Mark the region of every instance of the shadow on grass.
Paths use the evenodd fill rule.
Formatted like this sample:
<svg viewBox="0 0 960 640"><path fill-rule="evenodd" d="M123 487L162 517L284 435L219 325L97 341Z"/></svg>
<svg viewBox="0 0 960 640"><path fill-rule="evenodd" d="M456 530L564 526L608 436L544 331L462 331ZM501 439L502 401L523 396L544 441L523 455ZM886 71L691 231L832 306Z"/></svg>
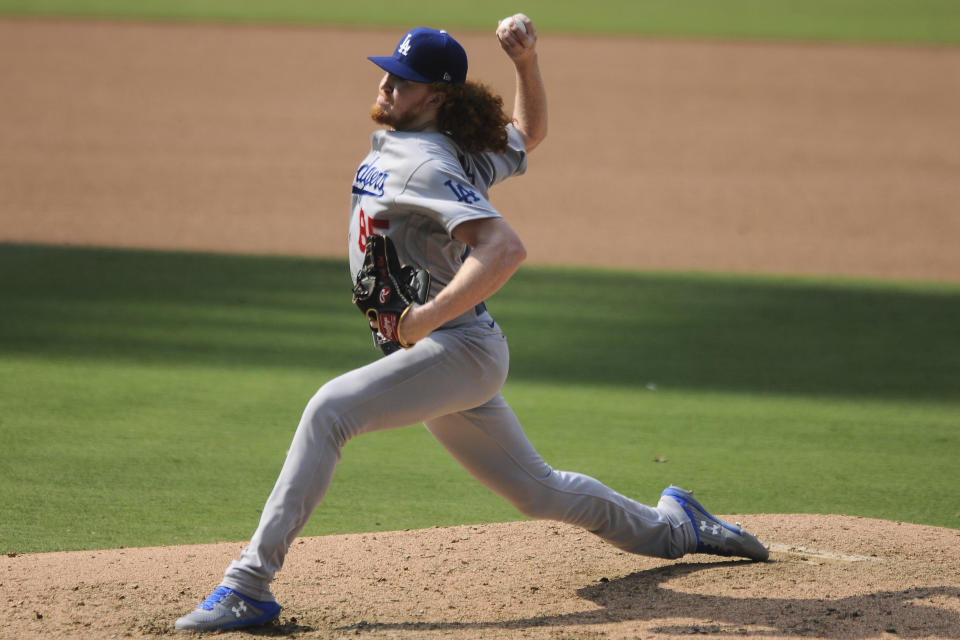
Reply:
<svg viewBox="0 0 960 640"><path fill-rule="evenodd" d="M644 386L650 383L670 389L954 400L960 397L960 287L675 274L658 274L525 267L489 304L511 341L511 378L563 383ZM107 360L224 366L353 368L376 357L362 319L350 302L350 278L345 261L12 245L0 245L0 353L45 358L97 358Z"/></svg>

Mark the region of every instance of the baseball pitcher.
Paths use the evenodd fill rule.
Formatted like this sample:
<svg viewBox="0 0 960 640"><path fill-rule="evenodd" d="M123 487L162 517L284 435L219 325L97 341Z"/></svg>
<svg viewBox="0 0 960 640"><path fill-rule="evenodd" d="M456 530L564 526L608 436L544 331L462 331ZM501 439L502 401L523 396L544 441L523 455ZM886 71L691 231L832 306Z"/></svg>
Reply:
<svg viewBox="0 0 960 640"><path fill-rule="evenodd" d="M418 27L403 35L392 54L369 59L383 71L370 117L383 128L373 133L369 152L359 164L352 182L347 241L354 302L359 308L358 329L370 332L383 355L369 364L325 383L307 404L280 473L251 541L226 571L221 584L197 608L175 622L177 630L208 631L262 624L280 615L270 585L292 543L328 490L345 442L362 434L423 423L436 440L476 479L530 517L556 520L580 526L625 551L669 559L697 552L766 560L768 550L748 532L712 517L685 489L665 488L656 507L647 506L614 491L592 477L551 468L538 454L500 392L508 371L509 355L506 338L484 302L512 276L527 255L519 237L490 200L490 189L497 183L525 173L529 154L539 146L547 132L546 96L538 62L538 32L528 16L519 13L498 23L498 43L516 70L516 96L512 116L504 114L502 99L485 86L467 78L468 62L464 49L448 32Z"/></svg>

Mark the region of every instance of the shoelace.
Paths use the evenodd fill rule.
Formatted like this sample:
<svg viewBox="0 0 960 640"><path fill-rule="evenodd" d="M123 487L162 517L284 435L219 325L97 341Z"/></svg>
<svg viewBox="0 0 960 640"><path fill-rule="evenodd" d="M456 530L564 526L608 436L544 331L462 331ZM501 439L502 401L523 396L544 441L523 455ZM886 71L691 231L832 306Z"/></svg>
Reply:
<svg viewBox="0 0 960 640"><path fill-rule="evenodd" d="M231 589L221 586L212 593L207 598L199 607L205 610L212 610L217 603L218 603L231 593Z"/></svg>

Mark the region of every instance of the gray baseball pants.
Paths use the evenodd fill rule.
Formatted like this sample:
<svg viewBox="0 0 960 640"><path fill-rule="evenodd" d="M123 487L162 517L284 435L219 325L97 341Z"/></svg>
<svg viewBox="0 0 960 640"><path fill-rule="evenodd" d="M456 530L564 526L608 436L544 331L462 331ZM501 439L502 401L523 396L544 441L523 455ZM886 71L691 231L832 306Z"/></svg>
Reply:
<svg viewBox="0 0 960 640"><path fill-rule="evenodd" d="M486 313L467 326L439 329L409 350L397 352L334 379L323 386L307 404L276 483L266 503L258 527L248 546L226 571L222 584L257 600L272 600L269 584L281 567L288 549L326 493L344 444L351 438L364 433L422 423L470 474L529 517L555 520L580 526L625 551L662 558L678 558L695 545L695 534L689 521L674 507L651 508L619 494L593 478L577 473L555 470L545 463L527 438L515 415L499 394L508 372L509 354L505 337Z"/></svg>

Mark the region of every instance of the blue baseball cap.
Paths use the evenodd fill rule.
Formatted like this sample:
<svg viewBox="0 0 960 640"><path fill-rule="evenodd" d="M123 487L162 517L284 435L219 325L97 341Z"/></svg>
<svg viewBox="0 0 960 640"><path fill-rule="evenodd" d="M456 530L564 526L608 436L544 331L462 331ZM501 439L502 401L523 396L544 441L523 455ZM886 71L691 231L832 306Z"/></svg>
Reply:
<svg viewBox="0 0 960 640"><path fill-rule="evenodd" d="M372 56L367 58L384 70L406 80L417 82L444 82L454 84L463 83L466 79L468 65L466 52L460 44L446 32L423 27L410 30L399 42L392 56Z"/></svg>

